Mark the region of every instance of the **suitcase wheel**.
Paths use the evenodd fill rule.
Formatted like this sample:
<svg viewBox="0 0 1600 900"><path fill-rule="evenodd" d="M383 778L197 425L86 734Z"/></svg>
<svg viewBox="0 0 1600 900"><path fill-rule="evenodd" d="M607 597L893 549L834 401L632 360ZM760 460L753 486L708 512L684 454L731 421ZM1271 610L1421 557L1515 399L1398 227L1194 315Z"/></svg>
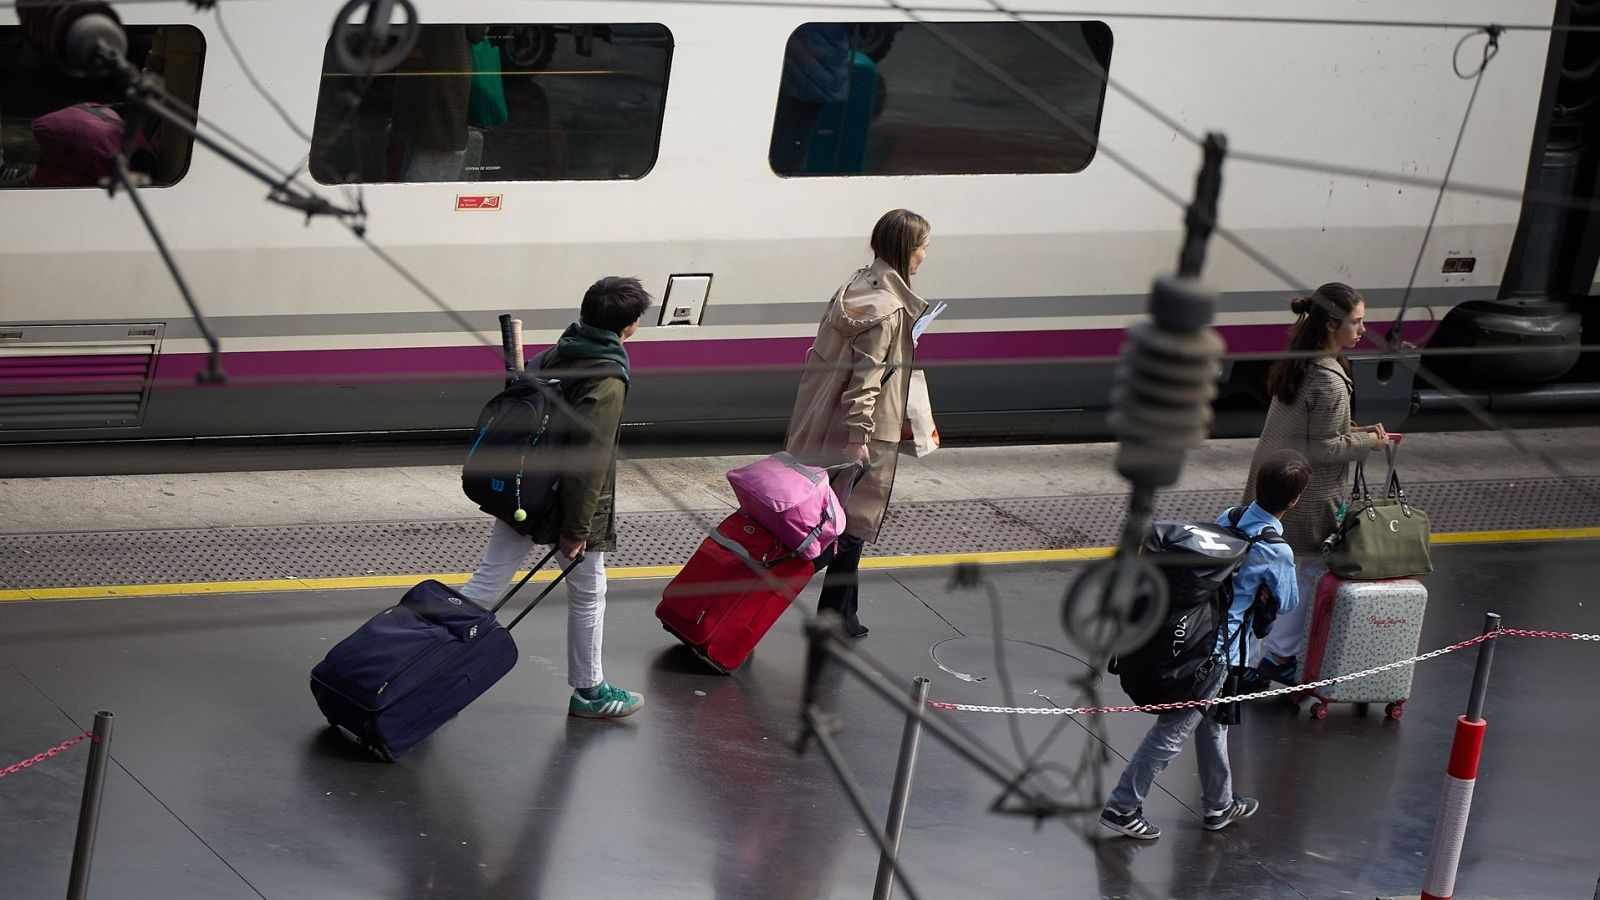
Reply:
<svg viewBox="0 0 1600 900"><path fill-rule="evenodd" d="M1325 719L1328 714L1328 703L1319 701L1310 707L1310 713L1313 718L1320 720Z"/></svg>
<svg viewBox="0 0 1600 900"><path fill-rule="evenodd" d="M1403 707L1404 701L1396 701L1388 704L1385 708L1385 714L1387 718L1394 719L1399 719L1403 714Z"/></svg>

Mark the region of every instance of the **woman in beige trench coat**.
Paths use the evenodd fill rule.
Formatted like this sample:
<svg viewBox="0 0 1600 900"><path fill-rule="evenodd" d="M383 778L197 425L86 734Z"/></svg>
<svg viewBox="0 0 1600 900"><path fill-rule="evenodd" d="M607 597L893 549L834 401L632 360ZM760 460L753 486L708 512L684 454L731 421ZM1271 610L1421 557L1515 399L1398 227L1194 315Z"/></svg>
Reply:
<svg viewBox="0 0 1600 900"><path fill-rule="evenodd" d="M1263 659L1256 669L1262 677L1291 684L1297 675L1297 658L1306 636L1306 620L1320 576L1326 571L1320 545L1336 526L1336 510L1349 485L1349 464L1391 443L1383 425L1355 426L1351 418L1352 382L1342 352L1356 346L1365 331L1365 303L1360 294L1348 285L1332 281L1319 287L1311 297L1295 299L1289 307L1297 316L1288 345L1293 356L1277 360L1268 373L1268 388L1273 397L1263 430L1252 460L1244 498L1246 504L1254 500L1257 473L1263 461L1279 449L1300 451L1312 465L1312 477L1297 504L1282 516L1284 537L1296 556L1299 605L1278 617L1263 644Z"/></svg>
<svg viewBox="0 0 1600 900"><path fill-rule="evenodd" d="M870 242L875 258L871 265L856 272L835 294L823 316L803 372L785 443L788 452L813 465L864 464L865 470L846 501L847 525L827 570L818 609L839 612L848 635L859 638L869 631L858 621L858 568L864 544L876 540L889 502L904 419L914 352L912 325L928 306L909 286L927 252L930 230L926 220L906 209L888 211L875 225Z"/></svg>

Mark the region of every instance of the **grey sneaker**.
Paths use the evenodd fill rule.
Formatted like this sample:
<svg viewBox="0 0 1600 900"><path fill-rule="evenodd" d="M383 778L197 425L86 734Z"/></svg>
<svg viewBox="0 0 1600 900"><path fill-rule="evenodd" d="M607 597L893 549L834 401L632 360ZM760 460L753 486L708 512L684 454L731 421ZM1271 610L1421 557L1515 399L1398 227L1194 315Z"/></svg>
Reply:
<svg viewBox="0 0 1600 900"><path fill-rule="evenodd" d="M1258 811L1260 804L1255 798L1243 798L1235 795L1231 804L1224 809L1215 811L1207 810L1203 822L1203 826L1206 830L1213 831L1221 830L1236 820L1247 818Z"/></svg>
<svg viewBox="0 0 1600 900"><path fill-rule="evenodd" d="M1100 821L1102 825L1128 837L1140 840L1154 840L1161 836L1161 830L1145 818L1141 808L1127 814L1120 814L1108 808L1102 811Z"/></svg>

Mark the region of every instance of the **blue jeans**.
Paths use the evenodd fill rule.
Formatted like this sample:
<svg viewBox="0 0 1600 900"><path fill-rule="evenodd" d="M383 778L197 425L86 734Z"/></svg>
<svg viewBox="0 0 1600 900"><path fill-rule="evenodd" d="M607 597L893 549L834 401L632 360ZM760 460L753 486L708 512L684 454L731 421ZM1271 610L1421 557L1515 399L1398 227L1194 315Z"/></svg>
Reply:
<svg viewBox="0 0 1600 900"><path fill-rule="evenodd" d="M1231 769L1228 758L1227 737L1228 727L1212 720L1203 707L1160 714L1134 753L1106 804L1106 809L1124 816L1140 809L1155 779L1180 753L1191 734L1195 734L1204 809L1209 812L1224 809L1232 803ZM1227 667L1219 663L1201 696L1205 698L1215 697L1221 690Z"/></svg>

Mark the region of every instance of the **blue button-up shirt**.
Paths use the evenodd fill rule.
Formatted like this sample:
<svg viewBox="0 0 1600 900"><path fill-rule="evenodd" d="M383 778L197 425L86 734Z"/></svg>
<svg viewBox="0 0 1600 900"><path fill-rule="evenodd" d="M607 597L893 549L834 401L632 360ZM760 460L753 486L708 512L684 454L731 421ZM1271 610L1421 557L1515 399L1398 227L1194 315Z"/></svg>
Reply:
<svg viewBox="0 0 1600 900"><path fill-rule="evenodd" d="M1217 652L1220 659L1225 651L1228 665L1240 665L1239 648L1241 641L1236 640L1228 647L1228 640L1240 627L1246 613L1252 605L1258 586L1265 585L1277 602L1280 615L1293 609L1299 602L1293 552L1287 544L1259 542L1251 547L1233 579L1234 595L1225 626L1218 635ZM1255 503L1251 503L1237 525L1246 535L1253 536L1270 527L1282 535L1283 528L1279 520L1265 511ZM1227 510L1217 520L1218 525L1229 525Z"/></svg>

